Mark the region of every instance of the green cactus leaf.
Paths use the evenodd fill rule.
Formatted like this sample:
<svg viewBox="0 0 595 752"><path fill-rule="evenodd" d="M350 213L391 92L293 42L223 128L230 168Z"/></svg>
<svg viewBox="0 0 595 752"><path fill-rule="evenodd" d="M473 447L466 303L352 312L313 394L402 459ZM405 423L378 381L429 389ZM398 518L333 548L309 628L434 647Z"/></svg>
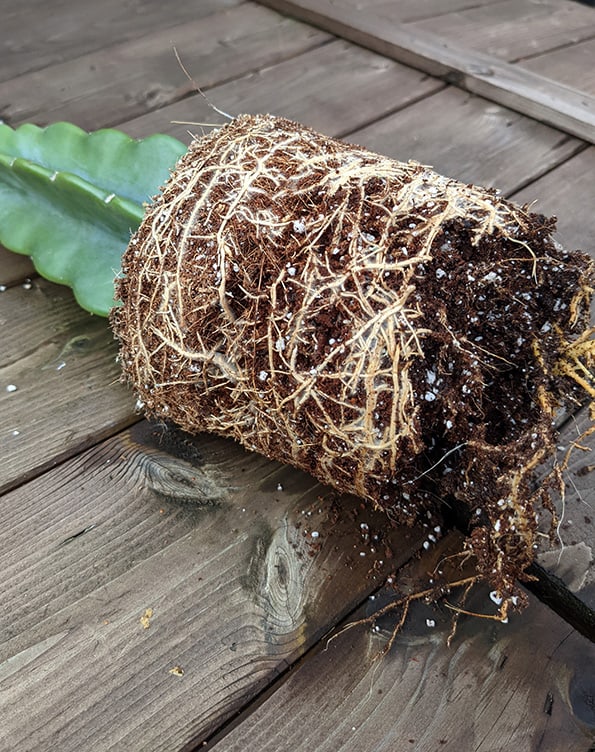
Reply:
<svg viewBox="0 0 595 752"><path fill-rule="evenodd" d="M187 147L172 137L158 134L138 141L115 129L100 130L89 134L70 123L56 123L44 129L28 124L15 129L0 124L0 243L12 251L31 256L37 271L49 280L70 286L82 308L106 317L114 304L114 279L120 271L121 256L128 243L130 234L140 225L145 205L169 176L169 171Z"/></svg>

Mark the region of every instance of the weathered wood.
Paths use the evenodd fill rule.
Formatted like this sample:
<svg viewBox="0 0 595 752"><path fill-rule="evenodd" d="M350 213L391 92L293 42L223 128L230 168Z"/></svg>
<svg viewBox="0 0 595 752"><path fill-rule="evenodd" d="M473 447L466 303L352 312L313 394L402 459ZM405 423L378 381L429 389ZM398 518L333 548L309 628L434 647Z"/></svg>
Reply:
<svg viewBox="0 0 595 752"><path fill-rule="evenodd" d="M68 120L90 130L112 125L162 107L186 96L196 88L188 81L175 56L174 48L199 87L204 89L259 68L273 64L321 44L331 38L328 34L285 17L257 5L245 3L233 9L177 26L152 32L136 39L104 48L70 61L18 77L0 84L0 109L3 119L11 124L33 119L41 126L59 120Z"/></svg>
<svg viewBox="0 0 595 752"><path fill-rule="evenodd" d="M544 125L484 99L470 95L453 87L449 87L396 114L375 122L353 135L356 140L375 151L406 160L411 158L425 164L429 164L442 173L467 182L496 187L507 195L566 160L582 147L582 143Z"/></svg>
<svg viewBox="0 0 595 752"><path fill-rule="evenodd" d="M401 0L397 3L392 0L342 0L341 4L363 13L375 13L393 21L397 20L402 22L418 20L423 18L436 17L449 13L490 4L493 5L506 0Z"/></svg>
<svg viewBox="0 0 595 752"><path fill-rule="evenodd" d="M100 749L171 750L211 734L377 586L390 570L401 565L420 547L425 534L422 529L392 530L386 540L373 540L385 517L362 506L358 499L342 497L338 511L328 492L302 473L274 464L223 440L166 433L142 423L4 497L0 510L0 559L2 567L0 627L1 745L16 750L80 750L81 745ZM360 522L370 527L363 537Z"/></svg>
<svg viewBox="0 0 595 752"><path fill-rule="evenodd" d="M593 706L595 646L577 633L533 597L528 608L505 624L462 616L450 649L445 645L451 626L452 612L443 607L438 609L420 604L413 604L408 622L387 657L378 656L400 614L385 617L378 623L380 634L373 632L370 626L355 626L323 642L318 651L289 675L264 702L241 717L241 723L228 734L222 733L209 748L229 752L288 749L304 752L315 749L323 752L385 750L415 750L421 752L480 752L490 750L589 752L595 739ZM478 590L467 606L493 614L494 607L484 590ZM348 619L348 624L373 613L377 603L389 603L390 594L385 594ZM419 573L433 570L437 557L424 557L416 568Z"/></svg>
<svg viewBox="0 0 595 752"><path fill-rule="evenodd" d="M0 434L0 491L12 486L94 443L135 420L132 395L118 382L119 368L115 361L116 348L107 320L89 315L78 307L68 289L35 277L30 284L11 288L0 294L0 326L2 345L0 352L0 408L2 415L2 430Z"/></svg>
<svg viewBox="0 0 595 752"><path fill-rule="evenodd" d="M203 0L199 3L172 3L165 13L162 0L126 0L103 0L99 3L82 3L77 0L59 0L51 3L29 0L27 2L10 4L10 9L2 7L2 38L0 42L0 80L8 80L24 73L77 57L116 43L134 39L156 28L166 28L203 18L217 11L237 5L243 0Z"/></svg>
<svg viewBox="0 0 595 752"><path fill-rule="evenodd" d="M560 240L565 247L583 249L595 256L595 215L592 210L595 203L595 148L590 147L514 195L516 201L534 204L534 210L547 214L552 214L558 216L558 233Z"/></svg>
<svg viewBox="0 0 595 752"><path fill-rule="evenodd" d="M592 9L571 0L506 0L506 1L458 11L411 24L411 32L414 28L436 33L449 43L454 42L457 46L482 52L510 62L529 57L569 44L573 45L582 39L588 39L595 35L595 14ZM581 89L580 80L574 80L571 85Z"/></svg>
<svg viewBox="0 0 595 752"><path fill-rule="evenodd" d="M595 98L527 70L501 61L494 57L446 42L438 35L417 28L413 34L412 25L390 24L380 16L360 13L337 5L329 0L259 0L263 4L318 26L332 33L435 76L440 77L462 88L589 141L595 141Z"/></svg>
<svg viewBox="0 0 595 752"><path fill-rule="evenodd" d="M581 43L570 45L521 62L520 66L569 86L573 86L590 95L595 96L595 42L594 38ZM595 15L592 9L591 13Z"/></svg>
<svg viewBox="0 0 595 752"><path fill-rule="evenodd" d="M595 459L595 433L586 435L593 424L587 406L577 413L568 417L560 430L558 462L563 468L568 463L563 472L565 495L555 501L558 518L555 534L554 548L546 538L529 572L536 580L526 584L528 588L567 622L576 628L579 632L595 642L595 529L593 521L595 510ZM549 521L544 521L544 533L549 533ZM549 467L543 470L544 475Z"/></svg>
<svg viewBox="0 0 595 752"><path fill-rule="evenodd" d="M217 107L231 114L269 112L298 120L329 134L340 135L354 130L377 118L403 107L443 87L442 83L387 59L343 41L336 41L259 72L232 81L209 90L208 99ZM223 123L226 119L214 112L202 98L196 96L124 124L122 129L137 137L153 132L166 132L188 141L188 131L201 133L200 123ZM187 121L198 125L177 125L171 121Z"/></svg>
<svg viewBox="0 0 595 752"><path fill-rule="evenodd" d="M7 249L0 245L0 287L7 288L16 284L22 283L29 278L34 275L35 271L29 257L9 252Z"/></svg>
<svg viewBox="0 0 595 752"><path fill-rule="evenodd" d="M585 407L568 421L560 437L561 445L569 447L571 442L577 442L578 446L571 454L566 475L566 498L560 528L560 535L563 547L580 546L584 544L591 548L591 556L590 567L585 571L583 580L576 583L579 588L595 586L595 433L586 438L580 438L592 424L588 408ZM595 608L595 588L591 594L590 602Z"/></svg>

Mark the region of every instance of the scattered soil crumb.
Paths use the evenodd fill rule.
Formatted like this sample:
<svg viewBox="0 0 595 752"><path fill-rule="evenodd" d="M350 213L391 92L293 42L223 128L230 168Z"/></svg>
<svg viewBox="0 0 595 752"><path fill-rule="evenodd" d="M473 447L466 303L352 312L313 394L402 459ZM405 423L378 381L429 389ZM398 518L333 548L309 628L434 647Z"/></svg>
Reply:
<svg viewBox="0 0 595 752"><path fill-rule="evenodd" d="M143 614L140 618L140 622L144 630L145 629L149 629L151 625L150 619L153 617L154 612L152 608L146 608Z"/></svg>

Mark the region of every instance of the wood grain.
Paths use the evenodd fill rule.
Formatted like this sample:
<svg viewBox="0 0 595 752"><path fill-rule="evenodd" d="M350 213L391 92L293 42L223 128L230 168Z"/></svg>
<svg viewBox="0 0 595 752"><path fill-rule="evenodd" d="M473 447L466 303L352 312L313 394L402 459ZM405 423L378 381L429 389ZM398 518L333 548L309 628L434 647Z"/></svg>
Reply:
<svg viewBox="0 0 595 752"><path fill-rule="evenodd" d="M520 66L569 86L572 86L595 97L595 67L592 63L595 59L595 37L584 42L567 46L521 62Z"/></svg>
<svg viewBox="0 0 595 752"><path fill-rule="evenodd" d="M517 752L589 752L595 739L595 718L591 701L595 685L591 667L595 658L595 647L534 598L527 609L504 624L463 616L450 649L444 644L451 627L452 611L419 604L413 605L407 625L386 657L378 655L396 623L399 613L379 620L380 633L373 632L370 625L353 627L328 640L260 705L249 709L237 727L218 736L208 748L218 752L243 752L283 750L334 752L362 752L411 749L417 752L482 752L513 749ZM484 590L478 590L467 606L489 613L494 607ZM346 624L373 613L376 605L388 603L393 595L386 593L352 616ZM436 557L427 557L417 564L417 572L432 571Z"/></svg>
<svg viewBox="0 0 595 752"><path fill-rule="evenodd" d="M165 14L161 0L103 0L99 3L82 3L77 0L54 0L51 4L37 0L29 0L22 3L12 3L2 9L2 37L0 41L0 80L8 80L24 73L75 58L118 42L129 41L160 27L164 29L205 17L217 11L238 5L242 0L203 0L199 3L172 3Z"/></svg>
<svg viewBox="0 0 595 752"><path fill-rule="evenodd" d="M113 750L170 750L210 735L374 589L391 570L405 562L425 538L423 529L391 530L385 540L373 540L386 518L363 507L358 499L341 497L339 512L328 492L307 476L248 453L235 444L206 436L190 437L141 424L5 496L0 511L0 556L3 575L0 585L0 677L2 716L0 743L16 750L45 749L80 750L82 746ZM369 525L369 537L362 537L360 521ZM177 666L184 672L180 677L169 672Z"/></svg>
<svg viewBox="0 0 595 752"><path fill-rule="evenodd" d="M439 17L445 14L470 8L480 7L484 5L494 5L506 0L401 0L397 3L392 0L342 0L341 5L346 6L363 13L375 13L393 21L397 20L403 22L432 17Z"/></svg>
<svg viewBox="0 0 595 752"><path fill-rule="evenodd" d="M338 135L349 132L373 120L419 99L443 87L442 83L387 59L343 41L336 41L279 64L211 89L208 95L211 102L219 108L233 115L244 113L271 113L295 119L329 134ZM124 124L123 128L131 135L138 137L155 131L166 132L188 141L188 131L201 132L199 125L177 125L171 122L178 120L193 123L223 123L226 119L212 111L204 100L196 96Z"/></svg>
<svg viewBox="0 0 595 752"><path fill-rule="evenodd" d="M59 120L68 120L88 130L116 124L185 97L195 90L195 85L188 81L175 56L175 49L198 86L204 89L259 68L273 64L316 46L330 39L328 34L279 15L260 6L246 3L230 10L146 34L135 39L103 48L92 53L0 83L0 117L12 125L31 119L42 125Z"/></svg>
<svg viewBox="0 0 595 752"><path fill-rule="evenodd" d="M5 490L57 463L135 420L132 394L118 383L119 369L115 361L116 349L107 321L90 315L80 309L68 289L35 277L30 284L11 288L0 294L0 327L2 342L0 354L0 408L2 415L2 429L0 433L0 490Z"/></svg>
<svg viewBox="0 0 595 752"><path fill-rule="evenodd" d="M563 245L570 248L579 248L591 253L595 258L595 215L592 210L595 203L595 182L593 178L595 171L595 148L590 147L542 177L513 196L519 202L534 203L535 211L556 215L558 219L558 236Z"/></svg>
<svg viewBox="0 0 595 752"><path fill-rule="evenodd" d="M577 41L595 36L595 14L592 9L571 0L508 0L502 2L461 10L411 24L412 28L421 29L438 34L447 41L462 47L482 52L510 62L529 57L566 45L575 45ZM573 83L578 89L579 80Z"/></svg>
<svg viewBox="0 0 595 752"><path fill-rule="evenodd" d="M589 141L595 140L595 99L584 93L500 60L496 57L447 42L439 35L420 29L413 30L411 25L391 23L379 15L359 13L348 8L340 7L328 0L260 0L263 4L313 24L344 38L435 76L440 77L462 88Z"/></svg>
<svg viewBox="0 0 595 752"><path fill-rule="evenodd" d="M35 272L33 265L28 257L13 253L0 245L0 286L5 288L25 282L25 280L34 276Z"/></svg>
<svg viewBox="0 0 595 752"><path fill-rule="evenodd" d="M375 151L405 160L414 159L424 164L430 164L438 171L466 182L498 187L504 194L509 194L566 160L583 147L581 142L524 116L479 97L473 96L453 87L449 87L393 115L377 121L353 135L356 140Z"/></svg>
<svg viewBox="0 0 595 752"><path fill-rule="evenodd" d="M565 508L561 526L561 537L565 546L576 546L583 543L592 548L590 567L585 574L585 580L577 584L582 587L595 584L595 563L593 559L595 552L595 433L585 439L581 439L582 434L593 424L586 407L569 420L560 437L561 445L568 447L571 442L578 442L581 448L575 449L571 455L566 475L567 481L566 487L567 491ZM595 592L593 592L593 604L595 607Z"/></svg>

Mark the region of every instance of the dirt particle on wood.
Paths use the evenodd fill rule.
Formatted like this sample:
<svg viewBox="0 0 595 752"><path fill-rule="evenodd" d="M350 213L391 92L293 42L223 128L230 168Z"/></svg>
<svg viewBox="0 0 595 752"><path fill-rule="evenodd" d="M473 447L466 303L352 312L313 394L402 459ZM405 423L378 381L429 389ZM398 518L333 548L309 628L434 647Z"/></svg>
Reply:
<svg viewBox="0 0 595 752"><path fill-rule="evenodd" d="M149 629L151 625L151 619L153 616L154 612L152 608L147 608L144 612L140 619L140 623L143 629Z"/></svg>

